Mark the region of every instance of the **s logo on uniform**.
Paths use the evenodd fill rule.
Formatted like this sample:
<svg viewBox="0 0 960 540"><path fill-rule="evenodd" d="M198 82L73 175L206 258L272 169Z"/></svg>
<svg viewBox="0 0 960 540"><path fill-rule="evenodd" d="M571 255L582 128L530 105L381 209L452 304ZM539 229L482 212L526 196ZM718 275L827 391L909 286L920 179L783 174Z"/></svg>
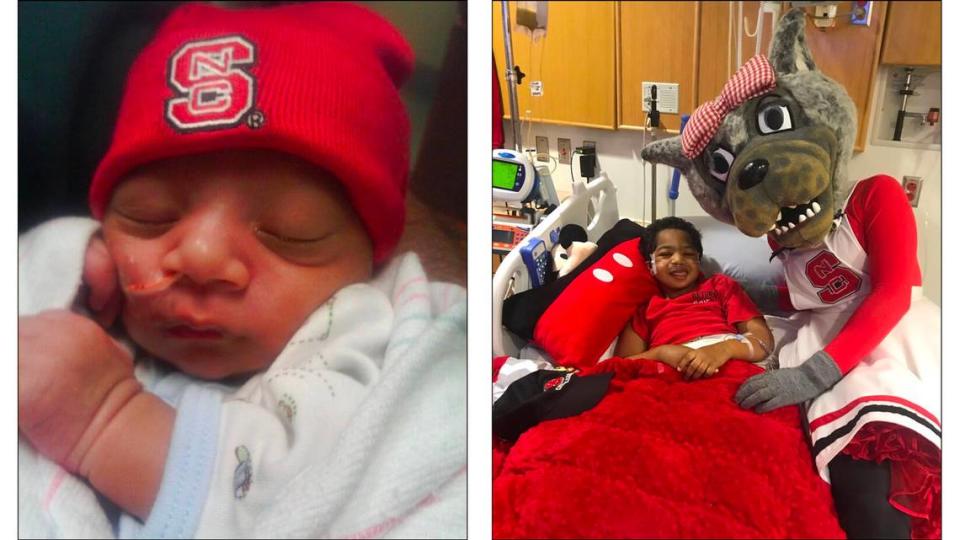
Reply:
<svg viewBox="0 0 960 540"><path fill-rule="evenodd" d="M254 105L255 79L243 68L248 68L255 62L255 48L250 42L238 35L190 42L184 45L171 57L168 70L168 82L177 94L166 102L165 117L177 131L190 131L225 128L239 125Z"/></svg>

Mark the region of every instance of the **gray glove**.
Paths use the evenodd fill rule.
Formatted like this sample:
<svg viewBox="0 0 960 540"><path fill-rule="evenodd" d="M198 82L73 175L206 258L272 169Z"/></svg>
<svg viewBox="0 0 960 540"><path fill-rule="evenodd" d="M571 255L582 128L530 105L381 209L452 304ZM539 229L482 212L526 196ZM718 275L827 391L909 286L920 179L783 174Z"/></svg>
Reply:
<svg viewBox="0 0 960 540"><path fill-rule="evenodd" d="M816 397L830 388L842 378L842 373L831 356L821 349L798 367L772 370L749 378L739 388L734 398L741 407L747 409L755 408L756 412L763 413L785 406L800 403Z"/></svg>

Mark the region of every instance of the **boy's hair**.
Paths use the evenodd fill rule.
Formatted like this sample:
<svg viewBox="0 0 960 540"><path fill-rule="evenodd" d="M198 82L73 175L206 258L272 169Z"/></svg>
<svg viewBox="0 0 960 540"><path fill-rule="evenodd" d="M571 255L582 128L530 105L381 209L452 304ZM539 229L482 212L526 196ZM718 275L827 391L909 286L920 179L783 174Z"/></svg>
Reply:
<svg viewBox="0 0 960 540"><path fill-rule="evenodd" d="M650 256L656 248L656 240L659 232L669 229L673 229L680 230L686 233L691 243L697 251L701 259L703 255L702 239L701 234L693 224L681 218L671 216L655 220L650 225L646 227L643 237L641 249L645 260L649 260Z"/></svg>
<svg viewBox="0 0 960 540"><path fill-rule="evenodd" d="M413 70L413 52L399 32L382 17L359 5L320 2L234 9L189 2L174 10L131 67L110 148L97 169L88 195L93 216L102 219L114 187L134 168L162 159L235 149L264 149L294 155L324 170L342 184L373 245L375 262L383 262L396 247L403 229L409 146L409 120L398 89Z"/></svg>

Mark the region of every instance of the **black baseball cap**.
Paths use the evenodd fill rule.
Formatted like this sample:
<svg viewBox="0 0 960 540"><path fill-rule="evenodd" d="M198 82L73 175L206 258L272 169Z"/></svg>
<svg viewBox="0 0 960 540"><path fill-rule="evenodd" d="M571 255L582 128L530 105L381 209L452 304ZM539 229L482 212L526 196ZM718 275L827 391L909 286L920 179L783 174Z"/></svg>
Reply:
<svg viewBox="0 0 960 540"><path fill-rule="evenodd" d="M493 406L493 430L497 436L510 441L516 440L523 432L543 421L574 416L596 406L605 394L613 376L613 372L585 376L581 376L573 371L549 370L538 370L523 377L512 383Z"/></svg>

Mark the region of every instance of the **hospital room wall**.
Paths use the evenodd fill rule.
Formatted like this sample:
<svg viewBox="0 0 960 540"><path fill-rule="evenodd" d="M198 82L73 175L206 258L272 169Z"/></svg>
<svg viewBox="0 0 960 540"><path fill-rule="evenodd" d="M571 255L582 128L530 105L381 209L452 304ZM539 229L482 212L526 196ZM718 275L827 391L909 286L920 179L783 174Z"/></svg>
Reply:
<svg viewBox="0 0 960 540"><path fill-rule="evenodd" d="M556 188L561 199L571 193L571 165L559 164L556 138L569 138L574 148L582 145L584 140L594 141L597 146L600 169L606 172L618 189L618 206L621 216L641 222L649 222L653 218L649 197L645 196L651 189L651 165L646 166L646 188L644 188L644 174L639 157L639 153L644 144L653 141L652 131L648 132L645 139L642 131L624 130L613 131L570 126L536 123L528 130L530 123L523 121L521 135L524 148L535 148L535 136L548 136L552 159L549 163ZM667 189L673 169L659 164L657 168L657 216L662 217L667 215ZM685 185L681 185L676 207L676 216L706 216ZM512 134L508 123L505 131L506 145L512 147ZM573 173L579 175L579 163L574 161ZM548 165L538 161L536 165Z"/></svg>
<svg viewBox="0 0 960 540"><path fill-rule="evenodd" d="M556 138L569 138L574 148L582 145L584 140L596 141L600 169L605 171L617 188L620 215L641 222L649 222L652 218L650 199L646 194L651 190L651 165L646 165L646 184L639 158L639 150L653 139L649 131L644 139L643 131L623 130L605 130L541 123L523 122L521 133L523 148L535 148L535 136L545 136L549 139L551 159L548 165L553 170L552 175L561 200L571 192L571 165L559 164ZM939 150L925 150L873 145L868 137L864 152L855 154L850 163L850 179L860 179L881 173L890 175L900 181L904 175L915 175L924 178L919 207L915 211L918 233L918 257L921 266L924 294L939 305L941 301L941 163ZM657 217L668 216L667 192L673 172L673 168L657 165ZM685 180L681 180L679 197L676 203L676 216L707 216L690 193ZM506 141L504 146L512 147L512 133L507 122L505 128ZM574 174L579 174L579 163L574 162Z"/></svg>
<svg viewBox="0 0 960 540"><path fill-rule="evenodd" d="M850 179L861 179L877 174L887 174L902 182L905 175L922 177L923 182L918 205L914 210L918 235L918 256L922 273L924 296L941 305L941 250L942 244L941 225L941 179L942 169L941 150L932 144L926 149L873 144L872 137L866 137L864 152L853 155L849 168ZM875 132L880 108L877 97L883 95L881 87L886 81L882 75L875 78L872 95L870 133Z"/></svg>

